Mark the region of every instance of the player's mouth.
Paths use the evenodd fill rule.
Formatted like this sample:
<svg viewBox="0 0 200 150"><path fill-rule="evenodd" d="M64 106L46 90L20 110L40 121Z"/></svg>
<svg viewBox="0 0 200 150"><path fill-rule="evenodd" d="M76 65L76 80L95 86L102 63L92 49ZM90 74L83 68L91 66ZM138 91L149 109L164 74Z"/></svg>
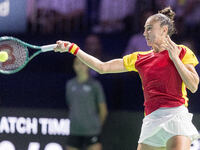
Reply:
<svg viewBox="0 0 200 150"><path fill-rule="evenodd" d="M149 37L145 37L148 42L150 39Z"/></svg>

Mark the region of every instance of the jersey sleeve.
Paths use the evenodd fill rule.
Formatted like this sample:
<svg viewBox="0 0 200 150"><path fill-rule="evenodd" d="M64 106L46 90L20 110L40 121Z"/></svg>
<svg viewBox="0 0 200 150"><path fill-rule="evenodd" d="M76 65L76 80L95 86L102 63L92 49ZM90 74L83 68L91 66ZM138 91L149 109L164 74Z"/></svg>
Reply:
<svg viewBox="0 0 200 150"><path fill-rule="evenodd" d="M191 64L195 67L199 62L197 58L193 52L192 53L192 49L191 51L188 47L182 45L180 46L186 49L186 53L183 58L182 60L183 64Z"/></svg>
<svg viewBox="0 0 200 150"><path fill-rule="evenodd" d="M129 71L134 71L138 72L139 71L135 68L135 64L137 59L138 52L134 52L134 53L124 56L123 59L124 64L125 68Z"/></svg>

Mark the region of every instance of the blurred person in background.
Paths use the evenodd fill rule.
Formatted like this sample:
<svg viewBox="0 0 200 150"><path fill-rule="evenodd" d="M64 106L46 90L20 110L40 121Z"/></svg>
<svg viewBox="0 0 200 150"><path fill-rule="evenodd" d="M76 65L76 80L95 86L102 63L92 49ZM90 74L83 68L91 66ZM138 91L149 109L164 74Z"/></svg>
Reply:
<svg viewBox="0 0 200 150"><path fill-rule="evenodd" d="M31 27L30 31L31 30L32 30L36 32L40 32L46 34L57 32L61 33L68 32L74 30L80 30L82 22L82 18L85 11L86 0L28 0L27 3L27 13L28 21Z"/></svg>
<svg viewBox="0 0 200 150"><path fill-rule="evenodd" d="M87 26L90 31L94 26L98 25L99 21L99 14L100 4L101 0L86 0L86 9L84 18L87 23Z"/></svg>
<svg viewBox="0 0 200 150"><path fill-rule="evenodd" d="M57 41L57 46L54 51L64 52L68 52L75 55L83 62L93 69L102 74L109 73L119 73L131 71L138 72L142 81L144 96L145 115L142 126L140 137L138 143L138 150L160 150L164 149L171 150L189 150L192 141L198 138L199 134L192 122L192 115L188 110L188 100L186 88L195 93L198 89L199 81L199 77L194 67L199 63L193 52L187 47L183 45L178 45L172 41L170 37L175 33L174 20L175 14L172 9L168 7L149 17L145 23L144 35L148 45L152 47L152 50L144 52L135 52L118 59L114 59L106 62L103 62L96 58L86 53L75 44L67 41Z"/></svg>
<svg viewBox="0 0 200 150"><path fill-rule="evenodd" d="M198 0L164 0L166 1L160 0L155 0L156 10L158 10L167 6L170 6L175 10L176 14L176 22L177 30L179 34L179 36L192 37L194 37L196 33L197 29L199 32L200 18L200 1Z"/></svg>
<svg viewBox="0 0 200 150"><path fill-rule="evenodd" d="M93 34L91 34L87 36L85 40L84 47L84 49L86 49L88 54L89 54L96 57L96 58L101 59L102 59L102 47L103 47L100 39L97 35ZM98 76L98 73L95 71L91 69L90 68L90 72L89 70L91 76L96 77L94 76Z"/></svg>
<svg viewBox="0 0 200 150"><path fill-rule="evenodd" d="M134 12L135 8L136 0L116 0L112 1L106 0L102 0L100 3L100 7L99 12L100 10L99 19L99 25L95 26L93 29L94 32L99 33L110 33L124 30L124 24L123 20L130 15L132 15Z"/></svg>
<svg viewBox="0 0 200 150"><path fill-rule="evenodd" d="M53 8L56 13L56 18L55 16L57 28L60 29L61 33L64 32L80 31L82 27L81 27L83 23L83 19L82 19L86 10L86 0L54 0L53 4Z"/></svg>
<svg viewBox="0 0 200 150"><path fill-rule="evenodd" d="M102 59L102 44L100 39L97 35L93 34L91 34L87 36L85 40L84 47L90 55L92 55L99 59Z"/></svg>
<svg viewBox="0 0 200 150"><path fill-rule="evenodd" d="M34 0L27 0L27 11L26 9L27 13L27 17L28 27L30 31L32 27L32 25L36 23L36 7L35 9L36 5L35 2L37 1Z"/></svg>
<svg viewBox="0 0 200 150"><path fill-rule="evenodd" d="M53 4L54 0L28 0L27 3L27 17L29 26L29 30L32 32L37 32L41 33L46 34L52 33L54 31L55 23L55 13L53 10Z"/></svg>
<svg viewBox="0 0 200 150"><path fill-rule="evenodd" d="M126 47L125 52L123 53L123 57L124 56L133 52L138 51L147 51L151 49L147 44L146 41L145 37L143 36L143 32L144 24L147 18L153 14L154 13L150 11L147 11L143 12L143 13L140 18L139 24L140 24L139 28L139 32L135 34L133 34L128 42L127 46Z"/></svg>
<svg viewBox="0 0 200 150"><path fill-rule="evenodd" d="M107 114L107 109L103 89L101 83L89 76L89 68L84 64L77 58L75 57L73 67L76 74L76 77L68 81L66 85L66 101L69 108L70 130L70 134L67 139L67 146L66 150L78 150L84 148L88 150L102 150L102 145L99 138L100 138L101 130L106 118Z"/></svg>

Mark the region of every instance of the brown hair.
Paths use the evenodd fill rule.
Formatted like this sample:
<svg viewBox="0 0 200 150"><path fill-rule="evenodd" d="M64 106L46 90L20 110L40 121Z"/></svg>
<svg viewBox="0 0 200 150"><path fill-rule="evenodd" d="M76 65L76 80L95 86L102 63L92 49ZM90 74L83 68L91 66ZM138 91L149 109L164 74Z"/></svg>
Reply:
<svg viewBox="0 0 200 150"><path fill-rule="evenodd" d="M175 13L171 8L172 7L167 7L163 9L157 12L160 13L166 16L172 20L173 21L174 21Z"/></svg>
<svg viewBox="0 0 200 150"><path fill-rule="evenodd" d="M172 7L167 7L163 9L162 10L158 11L158 13L154 15L157 22L158 21L159 21L161 26L167 25L168 27L168 32L169 36L174 35L172 34L176 33L176 31L174 23L175 12L170 8Z"/></svg>

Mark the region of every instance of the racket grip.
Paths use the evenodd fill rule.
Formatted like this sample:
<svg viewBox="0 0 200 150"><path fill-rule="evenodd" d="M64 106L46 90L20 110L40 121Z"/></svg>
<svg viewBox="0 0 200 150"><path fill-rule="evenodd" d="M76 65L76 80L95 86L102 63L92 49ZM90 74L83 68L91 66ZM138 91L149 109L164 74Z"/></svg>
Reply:
<svg viewBox="0 0 200 150"><path fill-rule="evenodd" d="M57 45L58 44L49 44L51 45L47 45L41 46L41 50L42 52L53 51L55 47L56 49Z"/></svg>

